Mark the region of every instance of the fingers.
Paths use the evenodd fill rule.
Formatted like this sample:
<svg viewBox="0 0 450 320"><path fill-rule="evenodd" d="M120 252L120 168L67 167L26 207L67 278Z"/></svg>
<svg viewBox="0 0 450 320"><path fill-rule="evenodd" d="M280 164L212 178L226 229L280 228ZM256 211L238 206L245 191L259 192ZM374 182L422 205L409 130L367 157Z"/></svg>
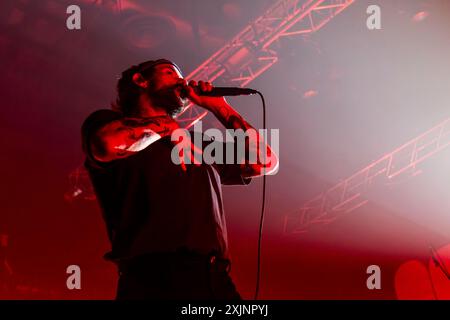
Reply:
<svg viewBox="0 0 450 320"><path fill-rule="evenodd" d="M201 165L202 157L202 150L196 146L195 145L194 143L191 143L192 159L192 163L195 165L199 166Z"/></svg>
<svg viewBox="0 0 450 320"><path fill-rule="evenodd" d="M207 87L205 82L203 81L199 81L198 84L198 86L202 93L203 92L207 92Z"/></svg>
<svg viewBox="0 0 450 320"><path fill-rule="evenodd" d="M194 87L195 89L196 83L196 82L192 80L188 83L187 80L184 80L182 84L183 88L189 97L195 94Z"/></svg>
<svg viewBox="0 0 450 320"><path fill-rule="evenodd" d="M204 93L208 93L212 91L214 87L210 82L190 80L187 87L186 86L182 92L184 97L189 99L193 103L210 111L218 105L222 105L225 101L223 97L211 97Z"/></svg>
<svg viewBox="0 0 450 320"><path fill-rule="evenodd" d="M185 163L183 158L180 158L180 163L182 170L186 172L187 170Z"/></svg>
<svg viewBox="0 0 450 320"><path fill-rule="evenodd" d="M210 92L213 88L212 84L209 82L200 81L199 80L198 85L201 91L206 92Z"/></svg>
<svg viewBox="0 0 450 320"><path fill-rule="evenodd" d="M210 92L213 88L212 84L209 82L202 81L198 81L198 84L196 80L191 80L188 85L193 88L197 88L202 92Z"/></svg>
<svg viewBox="0 0 450 320"><path fill-rule="evenodd" d="M175 148L177 148L177 152L176 155L179 159L178 164L180 164L183 171L187 172L187 164L192 164L199 167L202 163L202 150L195 145L189 138L182 138L176 143Z"/></svg>
<svg viewBox="0 0 450 320"><path fill-rule="evenodd" d="M182 170L186 172L187 170L186 164L193 164L196 166L200 166L201 164L202 151L197 148L193 145L192 146L191 152L184 153L184 152L183 148L179 153L179 162L181 166Z"/></svg>

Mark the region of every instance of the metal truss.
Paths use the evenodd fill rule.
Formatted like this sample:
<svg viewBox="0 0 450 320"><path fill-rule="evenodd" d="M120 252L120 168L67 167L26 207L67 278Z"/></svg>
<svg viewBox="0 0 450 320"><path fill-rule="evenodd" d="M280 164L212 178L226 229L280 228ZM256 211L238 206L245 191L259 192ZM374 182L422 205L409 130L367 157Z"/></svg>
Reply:
<svg viewBox="0 0 450 320"><path fill-rule="evenodd" d="M204 80L212 82L220 78L222 82L233 86L244 87L265 72L279 60L274 43L284 37L302 36L313 33L321 28L338 14L352 4L356 0L282 0L277 2L262 15L246 27L228 43L215 53L187 76L187 80L194 79ZM203 110L190 104L177 119L184 127L188 128L208 114Z"/></svg>
<svg viewBox="0 0 450 320"><path fill-rule="evenodd" d="M304 206L295 212L285 216L284 221L284 234L297 234L307 232L309 228L315 225L328 224L337 219L338 217L348 213L362 206L369 201L363 198L363 197L375 183L387 183L400 176L408 172L415 176L416 166L450 145L450 118L405 144L342 181L323 193L307 202Z"/></svg>

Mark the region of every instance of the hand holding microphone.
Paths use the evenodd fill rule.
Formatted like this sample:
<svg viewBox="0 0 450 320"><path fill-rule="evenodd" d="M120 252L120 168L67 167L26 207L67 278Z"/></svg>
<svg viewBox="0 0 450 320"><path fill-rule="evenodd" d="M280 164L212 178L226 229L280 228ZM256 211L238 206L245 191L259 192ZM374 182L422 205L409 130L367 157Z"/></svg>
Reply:
<svg viewBox="0 0 450 320"><path fill-rule="evenodd" d="M182 79L179 84L181 87L180 96L183 98L187 98L194 103L209 110L213 108L227 103L223 96L231 96L246 95L255 94L258 92L252 89L246 88L224 87L213 87L211 83L202 81L197 82L191 79L188 84L186 80Z"/></svg>

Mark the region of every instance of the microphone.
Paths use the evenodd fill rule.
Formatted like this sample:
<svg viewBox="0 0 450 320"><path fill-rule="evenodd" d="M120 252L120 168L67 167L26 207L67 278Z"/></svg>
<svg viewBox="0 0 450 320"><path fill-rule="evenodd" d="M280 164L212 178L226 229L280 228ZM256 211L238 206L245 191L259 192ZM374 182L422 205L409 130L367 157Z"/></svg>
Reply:
<svg viewBox="0 0 450 320"><path fill-rule="evenodd" d="M205 92L198 90L198 94L202 96L218 97L227 96L251 95L257 93L257 90L252 89L248 88L232 87L214 87L211 91L207 92Z"/></svg>
<svg viewBox="0 0 450 320"><path fill-rule="evenodd" d="M250 95L255 94L259 91L252 89L248 88L234 87L213 87L212 91L206 92L202 91L198 86L194 88L195 92L200 96L218 97L229 96ZM186 96L186 93L183 89L181 92L181 96L184 97Z"/></svg>

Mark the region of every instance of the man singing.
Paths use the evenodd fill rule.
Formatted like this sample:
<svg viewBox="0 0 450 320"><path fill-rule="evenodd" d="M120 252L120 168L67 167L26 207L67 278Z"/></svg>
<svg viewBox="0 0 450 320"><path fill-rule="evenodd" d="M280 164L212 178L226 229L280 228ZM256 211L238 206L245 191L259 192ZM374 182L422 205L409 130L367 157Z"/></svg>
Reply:
<svg viewBox="0 0 450 320"><path fill-rule="evenodd" d="M211 112L227 129L255 130L221 97L210 97L200 94L214 89L210 83L201 81L186 83L177 65L166 59L143 62L124 71L117 85L118 96L115 110L104 109L93 112L82 125L83 150L86 155L85 167L88 171L102 210L112 248L104 257L117 264L119 272L117 299L241 299L229 275L230 267L221 185L247 185L253 177L275 172L278 166L277 157L257 134L245 144L246 152L256 145L265 149L268 161L237 161L232 164L217 163L209 164L183 161L196 155L179 152L182 162L173 161L173 149L179 141L172 141L171 134L181 128L174 119L190 101ZM200 146L194 145L192 153Z"/></svg>

